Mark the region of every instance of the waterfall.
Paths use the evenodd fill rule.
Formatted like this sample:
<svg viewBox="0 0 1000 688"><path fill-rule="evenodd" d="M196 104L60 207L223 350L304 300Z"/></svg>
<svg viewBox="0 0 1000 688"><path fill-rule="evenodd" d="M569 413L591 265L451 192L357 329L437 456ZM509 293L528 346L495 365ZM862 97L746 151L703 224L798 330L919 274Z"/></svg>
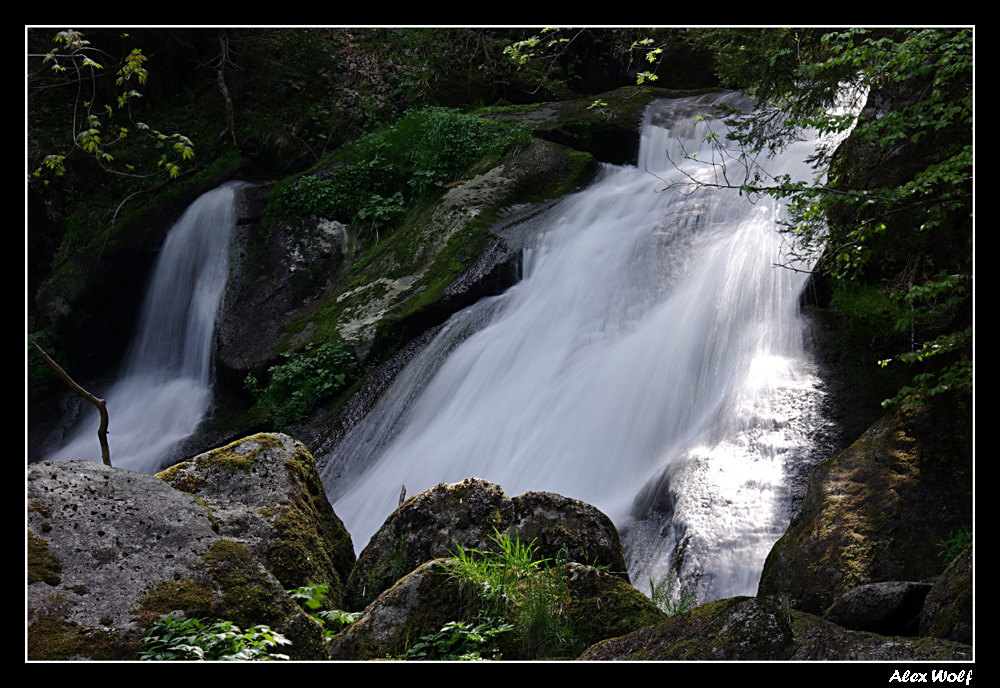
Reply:
<svg viewBox="0 0 1000 688"><path fill-rule="evenodd" d="M821 391L804 350L797 302L807 275L775 265L789 262L778 227L782 206L767 197L752 203L732 189L664 190L664 180L685 173L710 183L718 168L700 161L710 156L707 123L695 119L735 93L654 103L645 116L638 166L605 166L598 182L548 211L538 240L524 255L524 279L501 296L484 300L454 317L401 375L375 408L320 464L328 494L360 549L396 506L401 483L411 494L438 484L477 476L500 484L510 496L531 490L550 491L591 503L607 513L622 532L633 582L664 581L672 569L703 601L754 592L767 551L784 530L791 515L786 475L807 452ZM769 172L804 178L812 172L804 160L813 145L804 143L767 162Z"/></svg>
<svg viewBox="0 0 1000 688"><path fill-rule="evenodd" d="M112 463L117 467L146 472L156 471L180 442L191 434L209 410L212 400L214 325L228 273L227 263L230 235L235 223L235 194L244 184L233 181L198 197L169 231L148 285L134 338L130 345L118 380L105 393L109 417L109 441ZM99 460L100 452L96 431L99 422L95 411L86 415L71 432L69 442L46 459L63 460L85 458Z"/></svg>

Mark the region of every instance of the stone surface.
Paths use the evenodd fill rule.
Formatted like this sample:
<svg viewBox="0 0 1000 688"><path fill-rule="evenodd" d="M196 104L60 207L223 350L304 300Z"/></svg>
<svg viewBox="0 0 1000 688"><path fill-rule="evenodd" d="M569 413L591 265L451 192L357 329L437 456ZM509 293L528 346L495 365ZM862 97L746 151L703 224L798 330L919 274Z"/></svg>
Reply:
<svg viewBox="0 0 1000 688"><path fill-rule="evenodd" d="M200 455L157 474L176 489L196 495L209 510L220 535L246 545L287 589L301 587L309 583L329 584L329 604L331 608L342 607L344 584L356 560L350 536L328 502L311 455L305 445L287 435L261 433Z"/></svg>
<svg viewBox="0 0 1000 688"><path fill-rule="evenodd" d="M891 581L859 586L838 597L822 617L847 629L870 631L884 635L914 636L918 635L918 620L926 597L932 586L928 583Z"/></svg>
<svg viewBox="0 0 1000 688"><path fill-rule="evenodd" d="M941 577L934 585L925 600L920 619L920 634L969 644L973 643L973 576L972 547L970 546L952 562Z"/></svg>
<svg viewBox="0 0 1000 688"><path fill-rule="evenodd" d="M348 602L351 609L360 610L402 576L428 560L451 556L459 544L466 550L493 550L498 532L507 534L525 544L536 543L539 557L555 560L602 564L627 579L624 557L618 533L610 519L591 505L550 493L530 493L510 500L499 486L481 479L470 478L459 483L441 484L411 497L388 518L362 552L348 584Z"/></svg>
<svg viewBox="0 0 1000 688"><path fill-rule="evenodd" d="M579 658L586 660L627 660L658 661L683 660L842 660L875 661L934 660L965 661L973 659L971 646L937 639L888 637L866 632L848 630L808 613L795 611L761 598L731 598L706 604L655 625L592 646Z"/></svg>
<svg viewBox="0 0 1000 688"><path fill-rule="evenodd" d="M242 628L265 623L293 641L287 653L295 659L322 659L328 656L321 628L284 592L285 586L261 561L275 565L284 535L287 550L294 552L305 543L280 526L281 518L297 506L297 525L312 533L322 532L322 516L304 507L303 485L320 485L299 444L290 438L266 435L208 453L202 467L177 468L169 477L187 493L156 477L113 468L91 461L44 462L28 467L28 571L27 610L29 659L136 659L142 632L162 615L179 610L188 616L230 620ZM262 455L280 457L280 449L292 452L266 468Z"/></svg>
<svg viewBox="0 0 1000 688"><path fill-rule="evenodd" d="M941 395L921 406L894 408L844 452L820 464L811 475L806 497L783 537L774 546L763 568L758 594L786 600L795 608L820 615L838 596L858 586L876 582L926 580L943 572L939 543L953 531L972 523L972 480L971 411L966 397Z"/></svg>
<svg viewBox="0 0 1000 688"><path fill-rule="evenodd" d="M789 617L772 602L755 598L737 597L706 604L686 613L618 638L599 643L585 651L579 659L596 660L790 660L796 647Z"/></svg>
<svg viewBox="0 0 1000 688"><path fill-rule="evenodd" d="M357 660L400 656L422 636L436 633L448 622L462 621L474 626L486 618L510 624L513 628L497 637L497 648L505 659L530 659L553 656L573 656L595 642L622 635L661 621L666 617L651 601L618 576L579 563L569 563L548 568L542 567L518 585L521 596L515 596L500 604L483 596L484 591L464 585L448 574L451 569L448 559L437 559L425 563L378 596L364 611L360 618L337 636L330 645L333 659ZM526 590L541 591L541 597L529 599Z"/></svg>

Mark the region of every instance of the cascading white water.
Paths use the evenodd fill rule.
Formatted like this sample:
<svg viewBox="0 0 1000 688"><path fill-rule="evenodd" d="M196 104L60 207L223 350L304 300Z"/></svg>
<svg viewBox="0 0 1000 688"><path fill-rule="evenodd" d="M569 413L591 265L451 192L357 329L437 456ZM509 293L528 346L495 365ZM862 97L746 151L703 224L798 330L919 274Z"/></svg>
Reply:
<svg viewBox="0 0 1000 688"><path fill-rule="evenodd" d="M650 109L644 126L638 167L606 167L599 182L549 211L544 233L525 257L524 280L501 296L485 300L453 319L401 376L366 419L328 456L320 458L326 489L360 550L395 507L401 483L410 493L475 476L500 484L509 495L543 489L586 501L604 510L623 531L633 581L661 580L678 562L676 542L684 539L681 579L696 586L701 600L754 593L764 557L790 518L785 465L804 451L818 391L802 348L797 302L806 275L774 266L786 261L776 226L782 210L767 198L753 204L733 190L699 188L684 196L653 177L677 177L672 161L707 183L718 169L684 156L698 151L707 156L707 124L694 119L729 94L663 102ZM810 171L802 160L811 147L799 145L769 164L770 171L804 178ZM470 336L468 320L486 323Z"/></svg>
<svg viewBox="0 0 1000 688"><path fill-rule="evenodd" d="M201 195L170 230L159 255L145 297L135 337L131 343L118 381L105 393L109 417L109 442L113 465L146 473L157 470L173 448L193 432L211 406L212 364L215 319L228 274L227 262L231 231L235 223L235 193L243 184L233 181ZM67 444L46 459L100 459L97 412L91 412L76 426Z"/></svg>

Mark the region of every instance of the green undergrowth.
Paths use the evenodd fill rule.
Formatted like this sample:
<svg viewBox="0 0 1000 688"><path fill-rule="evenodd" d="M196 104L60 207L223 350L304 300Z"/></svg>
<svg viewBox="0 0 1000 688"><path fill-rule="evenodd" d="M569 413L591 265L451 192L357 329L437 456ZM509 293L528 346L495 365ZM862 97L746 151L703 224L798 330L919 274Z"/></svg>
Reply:
<svg viewBox="0 0 1000 688"><path fill-rule="evenodd" d="M324 609L328 596L329 584L322 584L309 583L301 587L285 591L310 616L323 628L324 634L328 639L334 637L343 627L352 623L361 616L361 612L348 612L337 609L332 610Z"/></svg>
<svg viewBox="0 0 1000 688"><path fill-rule="evenodd" d="M477 609L481 619L508 619L520 642L520 656L526 659L576 655L582 648L563 612L572 597L566 576L555 560L539 557L536 542L522 543L519 536L495 531L492 548L487 550L466 549L458 544L452 558L448 562L448 575L468 599L469 607Z"/></svg>
<svg viewBox="0 0 1000 688"><path fill-rule="evenodd" d="M432 200L474 164L486 158L500 159L512 146L527 143L531 133L525 128L467 114L447 108L431 106L409 111L394 123L385 125L345 146L337 153L335 166L323 172L303 176L293 183L286 182L276 186L267 210L265 225L292 216L316 216L355 225L367 243L373 243L400 223L410 210Z"/></svg>
<svg viewBox="0 0 1000 688"><path fill-rule="evenodd" d="M143 650L138 659L149 661L193 660L198 661L261 661L288 660L289 656L273 652L279 646L292 644L284 636L263 625L255 626L244 631L230 621L211 621L197 618L185 619L165 614L148 629L141 642Z"/></svg>
<svg viewBox="0 0 1000 688"><path fill-rule="evenodd" d="M467 622L455 621L445 624L439 631L422 636L419 642L411 646L395 659L410 660L474 661L502 659L501 652L496 642L498 636L513 629L513 625L492 619L487 619L475 625Z"/></svg>
<svg viewBox="0 0 1000 688"><path fill-rule="evenodd" d="M936 544L942 550L939 554L948 565L953 561L968 547L972 544L972 531L968 526L964 526L956 531L951 531L947 537Z"/></svg>
<svg viewBox="0 0 1000 688"><path fill-rule="evenodd" d="M352 384L360 374L360 367L349 345L342 343L336 345L328 343L315 347L310 343L301 351L282 354L286 362L269 368L267 382L263 386L252 373L245 379L245 387L254 396L256 409L278 429L285 429L291 424L304 418L321 402L335 395Z"/></svg>

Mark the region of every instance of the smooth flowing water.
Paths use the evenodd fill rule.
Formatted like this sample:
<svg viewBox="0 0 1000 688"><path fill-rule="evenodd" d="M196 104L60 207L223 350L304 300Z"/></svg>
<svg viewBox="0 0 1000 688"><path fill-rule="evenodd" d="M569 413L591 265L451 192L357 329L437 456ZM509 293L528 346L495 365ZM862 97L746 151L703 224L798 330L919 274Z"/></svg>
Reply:
<svg viewBox="0 0 1000 688"><path fill-rule="evenodd" d="M191 434L209 410L212 398L214 333L215 319L228 275L228 251L231 232L235 223L235 192L243 185L234 181L201 195L169 231L148 285L135 336L131 342L118 381L104 393L109 415L109 443L113 465L146 473L157 470L176 445ZM74 430L68 443L47 459L63 460L84 458L100 460L97 412L87 413Z"/></svg>
<svg viewBox="0 0 1000 688"><path fill-rule="evenodd" d="M437 484L478 476L500 484L510 496L531 490L551 491L591 503L606 512L622 531L632 578L641 589L649 579L664 581L673 569L701 601L755 592L764 558L791 518L786 474L807 453L820 393L803 348L798 299L807 275L775 265L788 262L778 228L781 206L767 198L752 203L732 189L691 188L664 191L660 178L681 178L676 167L709 184L720 170L699 160L710 157L707 124L694 118L728 95L658 102L646 114L638 167L605 167L600 181L550 210L537 243L525 255L523 280L503 295L483 301L457 315L403 373L367 418L330 455L319 458L327 491L360 550L396 506L402 483L409 495ZM765 164L770 172L805 179L811 172L803 160L813 145L801 144Z"/></svg>

